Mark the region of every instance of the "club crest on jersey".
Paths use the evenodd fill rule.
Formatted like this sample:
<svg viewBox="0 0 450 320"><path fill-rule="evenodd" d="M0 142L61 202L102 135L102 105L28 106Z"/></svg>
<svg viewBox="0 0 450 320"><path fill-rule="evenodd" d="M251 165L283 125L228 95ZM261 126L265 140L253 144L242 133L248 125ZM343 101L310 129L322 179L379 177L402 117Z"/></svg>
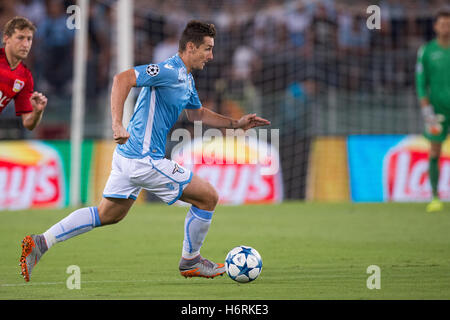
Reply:
<svg viewBox="0 0 450 320"><path fill-rule="evenodd" d="M443 53L440 51L436 52L431 53L430 58L434 60L439 59L442 57Z"/></svg>
<svg viewBox="0 0 450 320"><path fill-rule="evenodd" d="M175 164L175 166L172 172L172 174L176 174L174 173L178 172L182 174L184 173L184 171L181 167L180 168L178 164Z"/></svg>
<svg viewBox="0 0 450 320"><path fill-rule="evenodd" d="M158 75L160 71L159 66L155 64L151 64L147 66L146 71L147 74L153 77L154 76Z"/></svg>
<svg viewBox="0 0 450 320"><path fill-rule="evenodd" d="M16 93L21 91L25 84L25 82L20 80L16 79L13 86L13 91L16 92Z"/></svg>

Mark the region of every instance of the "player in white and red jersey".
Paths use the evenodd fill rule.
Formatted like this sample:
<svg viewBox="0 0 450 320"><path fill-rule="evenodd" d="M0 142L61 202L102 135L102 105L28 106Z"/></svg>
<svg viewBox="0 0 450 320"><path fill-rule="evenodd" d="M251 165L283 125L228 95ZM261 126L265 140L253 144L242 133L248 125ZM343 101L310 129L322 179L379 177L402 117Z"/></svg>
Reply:
<svg viewBox="0 0 450 320"><path fill-rule="evenodd" d="M25 128L32 130L38 125L41 119L47 103L47 98L42 94L38 92L33 92L34 84L32 74L22 61L26 59L31 49L33 35L36 29L34 25L28 19L21 17L15 17L6 23L3 32L3 40L4 48L0 48L0 114L12 99L14 100L16 116L22 116L22 122Z"/></svg>

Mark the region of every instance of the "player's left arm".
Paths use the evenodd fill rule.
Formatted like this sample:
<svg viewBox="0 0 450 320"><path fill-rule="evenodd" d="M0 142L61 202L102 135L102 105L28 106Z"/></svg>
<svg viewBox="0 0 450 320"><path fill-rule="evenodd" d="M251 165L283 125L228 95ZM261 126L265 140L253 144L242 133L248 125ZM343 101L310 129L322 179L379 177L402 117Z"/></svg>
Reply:
<svg viewBox="0 0 450 320"><path fill-rule="evenodd" d="M205 125L217 128L227 128L236 129L240 128L244 130L248 130L248 129L261 126L270 125L270 121L260 117L256 116L256 114L248 114L243 116L239 119L234 119L217 113L205 107L201 107L197 109L185 109L187 117L189 121L202 121Z"/></svg>
<svg viewBox="0 0 450 320"><path fill-rule="evenodd" d="M47 97L41 93L37 92L33 92L30 98L30 101L33 108L32 112L28 113L22 114L22 120L24 127L31 131L40 123L45 108L47 104Z"/></svg>
<svg viewBox="0 0 450 320"><path fill-rule="evenodd" d="M239 128L245 130L255 127L261 126L270 125L270 121L256 116L256 114L248 114L243 116L239 119L234 119L217 113L207 108L203 107L198 96L194 83L191 97L186 107L186 114L189 121L201 121L208 126L218 128L224 128L237 129Z"/></svg>
<svg viewBox="0 0 450 320"><path fill-rule="evenodd" d="M28 73L27 79L25 80L25 84L23 88L14 99L15 103L16 115L21 116L23 125L26 128L31 131L40 123L45 108L47 104L47 98L43 94L34 91L34 82L31 73Z"/></svg>

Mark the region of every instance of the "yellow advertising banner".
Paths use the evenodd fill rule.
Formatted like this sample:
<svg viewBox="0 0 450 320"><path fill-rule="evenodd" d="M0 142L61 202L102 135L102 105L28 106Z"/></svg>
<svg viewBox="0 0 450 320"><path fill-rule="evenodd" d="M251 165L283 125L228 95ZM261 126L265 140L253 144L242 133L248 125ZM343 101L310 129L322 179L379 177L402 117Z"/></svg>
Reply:
<svg viewBox="0 0 450 320"><path fill-rule="evenodd" d="M306 199L312 201L341 202L350 200L348 165L347 152L347 137L318 137L312 142L308 167Z"/></svg>

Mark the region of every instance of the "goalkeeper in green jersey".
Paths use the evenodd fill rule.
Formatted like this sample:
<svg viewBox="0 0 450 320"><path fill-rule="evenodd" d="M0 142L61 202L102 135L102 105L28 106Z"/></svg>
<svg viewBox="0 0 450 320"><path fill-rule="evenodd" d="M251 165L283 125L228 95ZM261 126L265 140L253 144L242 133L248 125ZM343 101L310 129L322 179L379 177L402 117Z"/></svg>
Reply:
<svg viewBox="0 0 450 320"><path fill-rule="evenodd" d="M429 175L433 198L431 202L427 205L427 212L442 211L443 205L439 198L438 192L439 170L439 161L442 144L446 138L450 124L450 11L447 10L438 12L434 24L434 30L436 34L436 38L419 48L416 69L416 83L417 93L420 100L422 113L424 117L425 127L424 135L429 140L431 145L429 155Z"/></svg>

